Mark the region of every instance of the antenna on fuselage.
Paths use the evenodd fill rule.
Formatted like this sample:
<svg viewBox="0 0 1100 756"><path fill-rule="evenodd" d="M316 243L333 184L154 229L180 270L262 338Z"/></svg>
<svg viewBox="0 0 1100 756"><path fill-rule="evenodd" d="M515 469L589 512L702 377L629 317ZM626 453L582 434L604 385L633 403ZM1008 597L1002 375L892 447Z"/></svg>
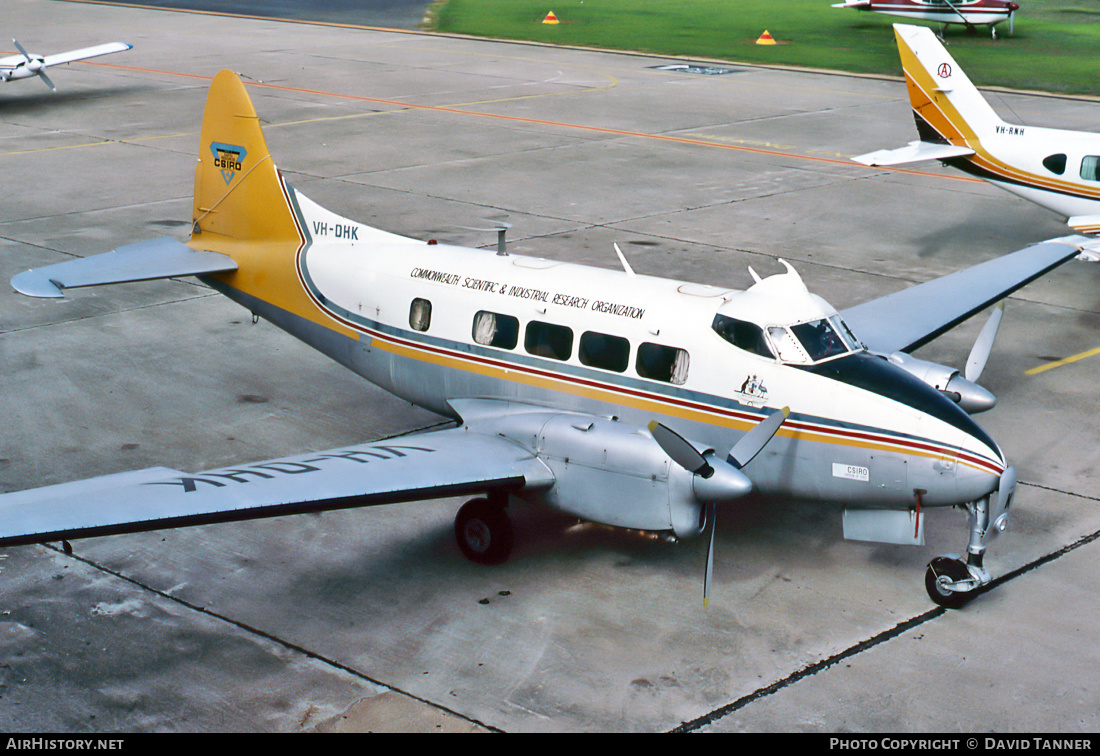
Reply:
<svg viewBox="0 0 1100 756"><path fill-rule="evenodd" d="M618 243L613 243L614 249L624 269L628 276L634 277L635 273L626 258L617 244Z"/></svg>
<svg viewBox="0 0 1100 756"><path fill-rule="evenodd" d="M489 219L479 219L489 223L495 223L491 228L460 227L466 230L479 231L495 231L497 234L497 255L503 256L507 256L506 243L506 233L508 229L512 227L512 224L502 221L493 221Z"/></svg>

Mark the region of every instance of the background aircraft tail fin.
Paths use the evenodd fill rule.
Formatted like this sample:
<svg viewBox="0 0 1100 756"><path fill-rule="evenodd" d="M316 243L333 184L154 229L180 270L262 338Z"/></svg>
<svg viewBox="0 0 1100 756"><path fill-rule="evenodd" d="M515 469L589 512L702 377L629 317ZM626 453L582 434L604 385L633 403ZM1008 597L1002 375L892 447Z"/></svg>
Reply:
<svg viewBox="0 0 1100 756"><path fill-rule="evenodd" d="M1004 124L929 27L895 24L894 28L911 104L920 138L924 142L974 147L981 135L991 133L995 127Z"/></svg>

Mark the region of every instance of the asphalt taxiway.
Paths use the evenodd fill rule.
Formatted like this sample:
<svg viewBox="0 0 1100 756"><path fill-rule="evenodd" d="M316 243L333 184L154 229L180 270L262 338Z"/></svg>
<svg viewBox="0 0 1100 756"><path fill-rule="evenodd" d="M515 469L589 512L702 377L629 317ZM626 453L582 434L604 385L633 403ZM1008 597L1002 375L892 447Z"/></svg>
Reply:
<svg viewBox="0 0 1100 756"><path fill-rule="evenodd" d="M978 420L1004 448L1022 480L1011 526L991 547L986 563L998 582L961 611L937 610L923 593L923 567L932 556L966 548L966 518L953 510L928 514L926 548L871 546L842 540L839 511L805 504L750 500L719 520L714 591L707 610L700 599L705 543L666 541L582 524L536 509L516 511L517 549L509 563L490 569L466 562L453 542L454 500L78 541L69 556L55 543L0 552L0 732L337 731L1091 732L1100 729L1100 601L1096 358L1076 359L1100 343L1100 265L1073 261L1013 296L983 382L1000 401ZM7 0L4 16L26 47L46 53L119 39L134 50L51 72L56 94L34 80L0 85L0 159L6 187L0 206L0 280L27 269L164 235L187 239L198 132L207 86L218 69L231 68L247 83L277 164L302 193L338 213L407 236L493 248L495 235L467 229L506 219L512 251L615 268L617 242L638 272L743 288L787 259L813 289L839 308L1069 232L1059 217L947 169L871 170L847 158L915 139L902 82L731 65L703 74L665 58L40 0ZM11 491L153 465L199 470L384 438L431 426L440 419L388 396L191 280L81 290L56 303L0 293L0 490ZM1095 129L1097 102L996 93L992 104L1028 124ZM917 354L961 366L982 323L978 317Z"/></svg>

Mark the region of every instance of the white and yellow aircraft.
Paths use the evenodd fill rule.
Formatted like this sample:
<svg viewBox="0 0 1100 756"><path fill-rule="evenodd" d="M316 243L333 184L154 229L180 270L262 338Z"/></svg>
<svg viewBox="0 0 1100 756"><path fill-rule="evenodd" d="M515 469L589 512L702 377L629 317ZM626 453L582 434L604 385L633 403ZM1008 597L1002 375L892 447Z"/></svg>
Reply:
<svg viewBox="0 0 1100 756"><path fill-rule="evenodd" d="M1100 134L1094 133L1007 124L998 116L929 28L895 24L894 29L919 137L904 148L881 150L854 157L855 161L868 166L886 166L933 159L983 179L1010 192L1062 215L1076 232L1093 235L1100 234ZM1100 259L1100 240L1085 246L1092 259Z"/></svg>
<svg viewBox="0 0 1100 756"><path fill-rule="evenodd" d="M0 545L22 544L477 493L455 517L456 540L469 559L490 564L507 558L514 538L505 508L514 496L603 524L690 537L711 529L703 597L709 595L715 511L751 491L844 503L846 537L922 544L925 508L960 505L971 513L968 558L939 557L930 565L925 582L933 599L958 606L991 578L981 563L990 533L1005 526L1016 477L1000 448L965 412L991 407L993 397L974 383L992 342L997 317L978 340L967 376L906 354L1077 254L1072 239L1045 243L839 313L808 290L791 266L740 291L635 274L624 258L622 271L425 242L384 232L326 211L287 185L269 153L251 102L238 77L223 70L211 85L201 131L190 242L164 238L18 274L11 282L18 291L38 297L60 297L66 288L191 275L397 396L457 421L455 427L390 440L201 472L151 468L0 496Z"/></svg>
<svg viewBox="0 0 1100 756"><path fill-rule="evenodd" d="M45 72L48 67L65 64L113 53L132 49L132 44L116 42L45 56L28 53L18 41L13 39L14 44L21 54L0 58L0 81L8 81L38 77L52 90L56 92L56 87Z"/></svg>

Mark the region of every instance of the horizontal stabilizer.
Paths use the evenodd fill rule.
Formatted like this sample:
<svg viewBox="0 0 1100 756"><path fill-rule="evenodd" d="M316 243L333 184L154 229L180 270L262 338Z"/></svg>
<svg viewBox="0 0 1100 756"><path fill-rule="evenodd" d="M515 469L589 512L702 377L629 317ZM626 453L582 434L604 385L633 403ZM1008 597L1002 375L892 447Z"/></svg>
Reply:
<svg viewBox="0 0 1100 756"><path fill-rule="evenodd" d="M1091 235L1100 235L1100 215L1088 215L1086 216L1078 216L1070 217L1067 222L1069 226L1079 233Z"/></svg>
<svg viewBox="0 0 1100 756"><path fill-rule="evenodd" d="M229 256L214 252L196 250L169 237L127 245L112 251L26 271L13 277L10 283L15 290L29 296L45 298L58 298L63 296L63 289L108 284L216 273L237 270L237 265Z"/></svg>
<svg viewBox="0 0 1100 756"><path fill-rule="evenodd" d="M853 161L869 166L885 166L930 160L943 160L949 158L975 154L973 150L967 147L919 141L914 141L902 148L880 150L853 157Z"/></svg>
<svg viewBox="0 0 1100 756"><path fill-rule="evenodd" d="M1083 237L1073 236L1051 240L990 260L967 269L908 288L842 311L841 315L852 331L871 351L880 353L909 352L925 344L1061 264L1080 254Z"/></svg>
<svg viewBox="0 0 1100 756"><path fill-rule="evenodd" d="M153 468L0 495L0 546L17 545L179 527L480 493L498 489L517 490L549 487L555 480L547 467L529 452L500 437L449 429L389 440L190 474L164 468Z"/></svg>

